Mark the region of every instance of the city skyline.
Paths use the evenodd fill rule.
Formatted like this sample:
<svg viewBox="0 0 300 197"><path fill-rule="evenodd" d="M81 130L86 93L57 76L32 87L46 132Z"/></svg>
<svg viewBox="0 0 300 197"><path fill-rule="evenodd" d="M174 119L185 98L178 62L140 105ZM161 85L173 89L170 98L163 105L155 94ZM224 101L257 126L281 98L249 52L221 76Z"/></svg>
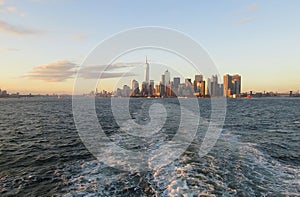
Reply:
<svg viewBox="0 0 300 197"><path fill-rule="evenodd" d="M294 1L248 1L234 1L218 2L218 7L214 2L200 1L192 1L185 3L174 1L159 1L143 2L135 1L131 3L120 1L92 1L88 3L84 1L75 2L67 0L60 1L52 0L32 0L16 1L0 0L0 53L1 63L0 88L14 93L53 94L72 94L75 79L78 68L92 49L103 40L110 36L126 29L144 26L157 26L166 27L180 31L188 35L199 43L208 51L215 63L220 73L238 73L243 76L243 91L251 91L261 92L265 91L280 92L299 91L300 87L299 75L300 71L298 52L300 48L300 28L298 24L300 1ZM175 65L171 58L165 60L170 65ZM131 60L140 58L133 55ZM129 58L120 61L130 62ZM107 81L116 79L107 77ZM113 87L102 87L107 90ZM163 61L162 57L156 61ZM156 57L152 53L150 57ZM182 64L176 66L187 66Z"/></svg>
<svg viewBox="0 0 300 197"><path fill-rule="evenodd" d="M202 74L194 74L194 80L185 77L181 82L181 78L178 76L173 76L173 81L171 75L168 69L164 71L161 76L161 80L156 82L150 78L150 65L148 61L146 55L145 64L144 81L141 83L135 79L131 79L131 87L127 84L123 84L123 88L117 88L116 90L111 92L112 95L117 96L130 97L128 96L139 97L176 97L181 96L188 97L192 96L201 97L234 97L240 97L242 93L242 86L241 75L237 74L233 75L232 76L228 74L224 75L223 83L218 80L217 74L213 75L206 80ZM90 93L93 94L98 95L98 88L95 93ZM105 95L107 91L103 90Z"/></svg>
<svg viewBox="0 0 300 197"><path fill-rule="evenodd" d="M93 94L100 90L100 92L105 92L111 94L116 94L117 90L125 87L125 86L129 87L131 92L133 86L139 87L141 91L143 84L147 81L149 81L148 84L153 83L153 88L162 83L166 86L167 83L173 83L177 79L181 85L186 84L186 80L189 80L189 83L194 87L196 86L195 82L198 77L198 82L205 82L205 90L203 95L208 96L223 96L227 97L234 94L240 95L242 94L259 93L257 94L266 93L270 93L289 94L292 92L298 95L300 90L296 91L291 90L282 92L265 90L261 91L256 91L251 89L244 92L241 87L241 74L235 74L231 75L227 73L222 76L220 74L220 78L218 78L218 74L214 74L210 77L204 78L207 77L199 73L194 75L194 81L191 81L193 77L184 77L184 83L180 83L181 78L177 76L173 76L173 81L171 81L172 78L167 68L161 75L161 81L151 79L150 74L150 68L147 56L146 55L144 66L144 74L142 83L135 79L130 80L130 83L122 85L115 89L110 89L102 88L98 86L93 92ZM20 92L8 92L9 90L0 88L0 93L4 95L10 95L15 96L20 95ZM42 93L35 93L30 91L24 94L32 95L32 93L38 95L52 95L50 94L56 95L56 92ZM235 85L233 81L236 81L238 78L239 82L238 91L236 91ZM61 93L66 95L70 95L73 93ZM135 62L135 64L142 65L144 64ZM86 94L88 90L84 91L86 92L82 92L82 94ZM228 84L231 80L233 84L230 85ZM139 85L133 85L133 82L137 83ZM211 89L211 93L208 92L209 89ZM232 89L227 92L228 88ZM158 82L155 85L154 82ZM159 77L155 77L156 79ZM219 88L212 88L217 87ZM130 65L130 63L127 64Z"/></svg>
<svg viewBox="0 0 300 197"><path fill-rule="evenodd" d="M118 83L119 87L115 90L110 92L103 89L99 92L97 87L95 91L93 89L90 93L91 96L98 96L105 97L109 96L128 97L190 97L194 96L199 97L221 97L236 98L241 97L242 93L242 86L241 75L237 74L233 75L228 74L224 75L224 83L218 80L218 76L216 73L206 80L204 74L196 73L194 75L194 79L190 78L183 77L183 80L181 82L181 77L176 74L172 76L168 68L161 74L160 81L155 81L154 78L159 78L156 76L150 76L150 65L146 55L144 66L144 74L143 79L145 80L139 82L135 77L130 80L130 85L126 84Z"/></svg>
<svg viewBox="0 0 300 197"><path fill-rule="evenodd" d="M217 73L215 74L205 80L205 76L201 74L195 74L193 79L184 77L184 83L180 83L182 78L174 75L172 80L171 74L168 69L163 72L161 76L161 80L155 84L155 80L151 79L150 74L150 65L146 56L145 62L144 73L144 79L141 84L137 79L131 79L130 84L131 85L125 84L113 91L107 91L103 88L99 93L98 86L94 92L93 90L88 94L83 94L88 96L103 97L153 97L157 98L180 97L199 97L203 98L212 97L240 98L265 97L284 96L295 97L300 97L299 91L297 92L289 91L288 93L268 92L256 92L251 90L248 92L242 92L242 76L238 74L227 74L223 75L223 81L219 81Z"/></svg>

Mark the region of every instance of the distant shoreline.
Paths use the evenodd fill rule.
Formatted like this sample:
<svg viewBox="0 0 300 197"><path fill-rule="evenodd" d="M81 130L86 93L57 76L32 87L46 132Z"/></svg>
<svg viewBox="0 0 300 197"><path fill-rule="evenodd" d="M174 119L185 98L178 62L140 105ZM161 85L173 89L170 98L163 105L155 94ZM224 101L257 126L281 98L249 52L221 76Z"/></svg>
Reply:
<svg viewBox="0 0 300 197"><path fill-rule="evenodd" d="M126 97L106 96L97 96L77 95L12 95L0 96L0 99L7 99L14 98L18 99L23 98L55 98L59 99L63 98L76 96L77 97L96 98L129 98L148 99L172 99L176 98L181 99L195 98L200 99L215 99L219 98L234 99L251 99L270 98L300 98L300 95L292 95L292 96L284 94L285 95L281 94L283 95L269 96L264 95L260 96L251 96L253 97L241 96L236 98L222 97L212 97L208 96L202 97L193 96L183 97L182 96L178 97L154 97L134 96Z"/></svg>

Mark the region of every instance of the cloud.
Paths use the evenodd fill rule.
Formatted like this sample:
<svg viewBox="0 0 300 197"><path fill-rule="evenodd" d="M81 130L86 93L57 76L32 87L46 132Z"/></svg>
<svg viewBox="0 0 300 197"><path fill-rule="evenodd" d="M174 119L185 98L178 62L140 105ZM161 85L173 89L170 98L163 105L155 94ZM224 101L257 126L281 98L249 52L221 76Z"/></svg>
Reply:
<svg viewBox="0 0 300 197"><path fill-rule="evenodd" d="M19 16L23 17L27 16L27 13L25 12L21 12L20 11Z"/></svg>
<svg viewBox="0 0 300 197"><path fill-rule="evenodd" d="M5 9L7 12L12 12L10 13L15 12L17 11L17 8L14 6L6 6Z"/></svg>
<svg viewBox="0 0 300 197"><path fill-rule="evenodd" d="M37 33L37 31L35 31L25 28L17 26L12 25L0 20L0 32L2 32L12 34L20 35L33 34Z"/></svg>
<svg viewBox="0 0 300 197"><path fill-rule="evenodd" d="M73 34L71 38L74 40L78 41L82 41L86 39L88 37L86 35L80 34L74 34L74 36Z"/></svg>
<svg viewBox="0 0 300 197"><path fill-rule="evenodd" d="M100 76L100 73L85 73L78 76L85 79L99 79L116 78L123 77L136 76L136 74L129 72L124 73L122 72L116 72L118 73L114 72L110 73L111 72L103 72L103 74L102 72Z"/></svg>
<svg viewBox="0 0 300 197"><path fill-rule="evenodd" d="M39 2L37 3L45 2L49 2L54 0L30 0L33 2Z"/></svg>
<svg viewBox="0 0 300 197"><path fill-rule="evenodd" d="M82 67L80 70L78 65L69 61L58 61L52 63L36 66L26 76L22 76L31 79L38 80L42 80L48 82L62 82L68 79L74 78L78 70L78 77L85 79L98 79L101 73L101 79L108 78L115 78L122 77L135 76L135 74L127 71L130 68L139 65L144 65L137 62L127 63L119 62L109 66L105 65L100 65L88 66Z"/></svg>
<svg viewBox="0 0 300 197"><path fill-rule="evenodd" d="M20 10L16 7L11 5L7 5L4 1L5 0L0 0L0 13L6 14L7 13L15 13L22 17L27 15L26 14L26 13Z"/></svg>
<svg viewBox="0 0 300 197"><path fill-rule="evenodd" d="M20 11L17 7L13 6L8 6L4 7L4 9L0 10L4 13L15 13L22 17L26 16L27 14L26 12L22 11Z"/></svg>
<svg viewBox="0 0 300 197"><path fill-rule="evenodd" d="M88 67L84 67L78 71L78 77L86 79L97 79L102 78L100 79L109 78L114 78L131 76L135 76L136 75L127 71L123 72L120 71L120 67L116 66L111 67L103 66L86 66Z"/></svg>
<svg viewBox="0 0 300 197"><path fill-rule="evenodd" d="M21 49L13 48L0 48L0 51L19 51Z"/></svg>
<svg viewBox="0 0 300 197"><path fill-rule="evenodd" d="M57 61L59 62L55 62L43 65L35 66L31 72L24 77L26 77L32 79L42 80L48 82L60 82L64 81L73 77L73 76L76 72L76 64L73 63L68 61Z"/></svg>
<svg viewBox="0 0 300 197"><path fill-rule="evenodd" d="M122 62L118 62L108 66L107 65L87 66L81 68L78 72L78 77L80 77L86 79L98 79L99 77L102 78L102 79L107 78L116 78L120 77L137 76L133 73L128 72L128 69L132 68L136 66L143 65L143 63L137 62L126 63ZM101 73L101 77L100 76Z"/></svg>
<svg viewBox="0 0 300 197"><path fill-rule="evenodd" d="M252 22L256 19L255 14L255 10L256 12L259 8L259 6L255 3L251 3L253 4L249 4L242 9L239 13L240 16L241 14L241 18L237 21L236 20L235 25L241 25L246 24Z"/></svg>
<svg viewBox="0 0 300 197"><path fill-rule="evenodd" d="M258 9L258 5L255 3L247 5L244 9L246 12L250 12L254 11Z"/></svg>
<svg viewBox="0 0 300 197"><path fill-rule="evenodd" d="M248 18L243 18L236 22L236 25L241 25L249 23L255 20L255 18L254 17L250 17Z"/></svg>

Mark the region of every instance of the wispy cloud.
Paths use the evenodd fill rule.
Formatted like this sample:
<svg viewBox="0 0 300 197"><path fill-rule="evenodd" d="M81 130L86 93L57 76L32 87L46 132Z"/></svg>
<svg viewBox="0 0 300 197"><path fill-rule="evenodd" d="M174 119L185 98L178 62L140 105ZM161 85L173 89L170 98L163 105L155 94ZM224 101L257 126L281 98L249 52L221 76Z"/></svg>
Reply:
<svg viewBox="0 0 300 197"><path fill-rule="evenodd" d="M243 18L236 22L236 25L242 25L248 23L249 23L255 20L255 19L253 16L252 18L250 17L248 18Z"/></svg>
<svg viewBox="0 0 300 197"><path fill-rule="evenodd" d="M80 77L86 79L95 79L102 78L100 79L109 78L115 78L122 77L135 76L135 74L127 71L130 69L137 66L143 65L143 63L141 62L129 62L131 63L123 62L117 62L111 65L104 65L88 66L82 67L78 72L78 77Z"/></svg>
<svg viewBox="0 0 300 197"><path fill-rule="evenodd" d="M39 2L37 3L44 2L48 2L53 1L55 0L30 0L33 2Z"/></svg>
<svg viewBox="0 0 300 197"><path fill-rule="evenodd" d="M12 34L20 35L35 34L39 32L37 31L36 31L26 28L22 27L9 24L7 22L0 20L0 32L2 32Z"/></svg>
<svg viewBox="0 0 300 197"><path fill-rule="evenodd" d="M122 77L135 76L135 74L127 71L129 69L142 64L137 62L127 63L119 62L112 65L107 66L107 65L92 66L88 66L81 68L78 72L78 77L80 77L86 79L95 79L102 78L100 79L109 78L115 78Z"/></svg>
<svg viewBox="0 0 300 197"><path fill-rule="evenodd" d="M248 12L252 12L253 11L258 10L259 7L258 6L256 3L254 3L247 5L244 9L244 11Z"/></svg>
<svg viewBox="0 0 300 197"><path fill-rule="evenodd" d="M239 15L241 15L240 19L235 22L234 24L237 25L241 25L249 23L254 21L255 19L256 21L255 13L259 8L258 4L254 3L250 4L249 4L244 7L239 13Z"/></svg>
<svg viewBox="0 0 300 197"><path fill-rule="evenodd" d="M10 13L15 12L17 11L17 8L14 6L6 6L5 9L7 12L12 12Z"/></svg>
<svg viewBox="0 0 300 197"><path fill-rule="evenodd" d="M0 0L0 6L6 5L5 4L4 0Z"/></svg>
<svg viewBox="0 0 300 197"><path fill-rule="evenodd" d="M13 48L0 48L0 51L19 51L21 49Z"/></svg>
<svg viewBox="0 0 300 197"><path fill-rule="evenodd" d="M122 77L135 76L135 74L127 71L129 69L138 65L142 65L142 63L135 62L127 63L119 62L109 66L105 65L100 65L86 66L79 69L78 65L72 62L68 61L59 61L43 65L35 66L32 71L23 77L36 80L42 80L48 82L62 82L68 79L74 78L78 70L78 77L85 79L97 79L100 77L101 79L108 78L115 78Z"/></svg>
<svg viewBox="0 0 300 197"><path fill-rule="evenodd" d="M0 14L13 13L18 14L18 15L23 17L24 16L27 14L16 7L16 6L9 5L8 6L4 0L0 0Z"/></svg>
<svg viewBox="0 0 300 197"><path fill-rule="evenodd" d="M81 78L86 79L99 79L116 78L123 77L136 76L136 74L131 72L124 72L126 73L120 72L105 72L99 73L91 72L93 73L87 72L89 73L82 73L78 76Z"/></svg>
<svg viewBox="0 0 300 197"><path fill-rule="evenodd" d="M60 61L56 62L43 65L35 66L31 72L28 74L24 76L31 79L40 80L41 80L49 82L61 82L73 77L72 76L76 73L76 64L73 63L68 61Z"/></svg>
<svg viewBox="0 0 300 197"><path fill-rule="evenodd" d="M72 39L78 41L82 41L86 39L88 37L86 35L82 34L75 34L71 36Z"/></svg>

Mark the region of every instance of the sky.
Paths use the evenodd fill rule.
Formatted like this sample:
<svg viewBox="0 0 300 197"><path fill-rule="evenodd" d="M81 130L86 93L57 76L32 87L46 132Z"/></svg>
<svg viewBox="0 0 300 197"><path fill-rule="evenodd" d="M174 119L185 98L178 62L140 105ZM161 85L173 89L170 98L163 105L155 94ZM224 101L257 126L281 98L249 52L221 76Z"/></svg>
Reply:
<svg viewBox="0 0 300 197"><path fill-rule="evenodd" d="M154 0L150 1L140 0L123 1L119 0L103 1L91 0L0 0L0 89L6 89L10 93L18 92L23 93L45 93L72 94L76 76L89 80L97 77L99 70L95 65L90 65L82 75L77 75L78 68L98 44L109 37L127 29L145 26L157 26L170 28L187 34L205 49L213 60L221 76L225 74L240 74L242 78L242 91L246 92L251 90L255 92L263 91L286 92L292 90L297 92L300 88L299 76L300 72L300 27L299 23L300 15L300 1L296 0L280 1L275 0L253 1L244 0L204 1ZM145 55L150 56L150 65L162 63L153 77L155 81L159 81L159 74L165 70L163 63L176 64L170 59L162 59L173 56L167 55L159 57L159 52L140 51L131 53L128 57L122 57L113 62L118 66L131 67L141 66L144 61ZM124 77L122 69L106 75L100 88L110 90L116 87L110 86L112 80L117 81ZM142 77L129 74L126 79L134 77L139 79ZM81 90L87 93L91 90ZM191 71L189 78L193 77Z"/></svg>

